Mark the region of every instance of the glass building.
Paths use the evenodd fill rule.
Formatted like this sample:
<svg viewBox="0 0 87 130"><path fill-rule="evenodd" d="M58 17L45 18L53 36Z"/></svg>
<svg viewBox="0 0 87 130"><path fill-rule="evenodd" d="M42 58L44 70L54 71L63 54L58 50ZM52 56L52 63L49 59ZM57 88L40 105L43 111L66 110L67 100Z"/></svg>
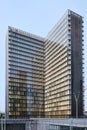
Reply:
<svg viewBox="0 0 87 130"><path fill-rule="evenodd" d="M43 117L44 115L44 101L43 103L44 97L43 99L44 93L44 42L43 38L30 34L14 28L10 27L9 26L8 30L6 46L7 53L7 64L6 68L7 72L6 77L7 77L6 90L6 113L7 117L13 118L26 117Z"/></svg>
<svg viewBox="0 0 87 130"><path fill-rule="evenodd" d="M83 21L81 16L69 10L68 10L60 20L53 28L48 34L48 35L45 42L45 116L48 117L57 117L61 118L68 117L75 117L77 114L77 117L81 117L83 114L83 75L82 77L83 71L82 72L83 67L82 57L83 53L82 54L83 47L82 49L83 42L82 44L83 38L82 40L83 34L82 26L83 28ZM76 103L77 99L79 101Z"/></svg>
<svg viewBox="0 0 87 130"><path fill-rule="evenodd" d="M7 117L13 118L30 117L48 117L58 118L73 117L82 117L83 115L84 104L83 103L83 20L82 16L77 14L72 11L68 10L48 34L46 38L42 38L38 36L10 27L9 26L6 41L6 97L6 113Z"/></svg>

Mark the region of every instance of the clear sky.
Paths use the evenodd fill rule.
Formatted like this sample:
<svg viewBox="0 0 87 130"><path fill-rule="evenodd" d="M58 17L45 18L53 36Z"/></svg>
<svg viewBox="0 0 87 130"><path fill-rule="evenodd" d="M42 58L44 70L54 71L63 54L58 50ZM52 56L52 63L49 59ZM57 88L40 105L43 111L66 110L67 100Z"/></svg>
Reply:
<svg viewBox="0 0 87 130"><path fill-rule="evenodd" d="M8 26L10 26L15 27L28 32L44 37L47 35L47 34L51 29L57 22L65 12L68 8L69 9L81 15L84 17L84 64L84 73L85 81L84 85L87 86L87 0L1 0L0 3L0 111L5 111L5 37ZM85 110L87 110L87 90L85 90Z"/></svg>

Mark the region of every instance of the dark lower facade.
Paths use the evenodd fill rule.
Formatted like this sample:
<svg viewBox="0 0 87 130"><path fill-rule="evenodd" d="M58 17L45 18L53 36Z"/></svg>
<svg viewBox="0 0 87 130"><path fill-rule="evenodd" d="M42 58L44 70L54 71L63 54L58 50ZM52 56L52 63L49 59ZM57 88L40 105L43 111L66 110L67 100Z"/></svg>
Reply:
<svg viewBox="0 0 87 130"><path fill-rule="evenodd" d="M11 120L13 119L5 120L0 120L0 130L87 130L87 119L73 119L75 118L71 119L52 119L48 118L50 119L44 118L46 119L41 118L33 119L35 118L27 120L25 119L26 120L20 119L15 119Z"/></svg>

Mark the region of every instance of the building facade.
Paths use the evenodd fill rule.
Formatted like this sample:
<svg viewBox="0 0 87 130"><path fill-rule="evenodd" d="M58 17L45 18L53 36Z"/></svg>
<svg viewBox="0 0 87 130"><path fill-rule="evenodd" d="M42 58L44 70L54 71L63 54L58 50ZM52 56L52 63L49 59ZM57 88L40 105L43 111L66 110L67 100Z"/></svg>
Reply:
<svg viewBox="0 0 87 130"><path fill-rule="evenodd" d="M44 101L43 103L44 97L43 99L44 93L44 51L44 44L43 38L30 34L14 28L10 27L9 26L8 30L6 46L7 53L7 64L6 68L7 72L6 77L7 81L6 85L6 113L7 117L13 118L28 117L39 117L39 116L43 117L44 112Z"/></svg>
<svg viewBox="0 0 87 130"><path fill-rule="evenodd" d="M82 16L77 14L72 11L68 10L64 15L48 34L46 38L42 38L38 36L27 33L17 29L10 27L8 28L8 32L6 42L6 53L7 57L6 64L6 115L11 118L30 117L64 118L67 117L82 117L83 115L84 104L83 103L83 20Z"/></svg>
<svg viewBox="0 0 87 130"><path fill-rule="evenodd" d="M75 117L77 114L77 118L79 115L79 117L83 115L83 69L83 63L82 58L83 52L82 54L83 48L83 42L82 44L83 38L83 32L82 28L83 24L83 21L81 16L69 10L68 10L60 20L50 32L49 32L45 42L45 113L46 117L60 117L58 118L67 117Z"/></svg>

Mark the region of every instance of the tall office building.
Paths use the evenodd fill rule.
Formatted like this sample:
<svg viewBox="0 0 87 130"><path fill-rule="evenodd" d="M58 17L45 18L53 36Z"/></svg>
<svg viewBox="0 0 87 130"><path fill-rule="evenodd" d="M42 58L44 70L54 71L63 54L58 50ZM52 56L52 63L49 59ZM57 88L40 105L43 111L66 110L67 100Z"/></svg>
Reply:
<svg viewBox="0 0 87 130"><path fill-rule="evenodd" d="M79 117L83 115L83 87L82 66L83 62L82 61L82 49L83 51L82 44L82 31L83 33L82 27L83 21L81 16L69 10L65 13L65 14L55 26L49 33L46 40L45 45L45 113L46 117L60 117L58 118L65 117L75 117L76 115L76 110L77 112L77 116L79 116ZM76 109L76 106L76 100L78 100L78 105Z"/></svg>
<svg viewBox="0 0 87 130"><path fill-rule="evenodd" d="M7 117L17 118L24 117L51 117L55 118L74 117L77 115L79 117L83 116L83 110L84 106L83 101L83 63L82 59L83 51L83 17L69 10L64 14L64 15L54 27L48 34L46 38L42 38L19 30L11 27L8 28L7 41L6 39L7 47L6 46L7 54L7 63L6 68L7 72L6 77L7 81L6 86L6 113Z"/></svg>
<svg viewBox="0 0 87 130"><path fill-rule="evenodd" d="M7 81L6 86L6 113L7 117L11 118L30 117L39 117L39 116L43 117L44 115L44 101L43 103L44 97L43 99L44 93L44 42L43 38L36 36L11 27L9 27L8 30L6 42L6 46L7 54L6 52L7 64L6 68L7 72L6 77Z"/></svg>

